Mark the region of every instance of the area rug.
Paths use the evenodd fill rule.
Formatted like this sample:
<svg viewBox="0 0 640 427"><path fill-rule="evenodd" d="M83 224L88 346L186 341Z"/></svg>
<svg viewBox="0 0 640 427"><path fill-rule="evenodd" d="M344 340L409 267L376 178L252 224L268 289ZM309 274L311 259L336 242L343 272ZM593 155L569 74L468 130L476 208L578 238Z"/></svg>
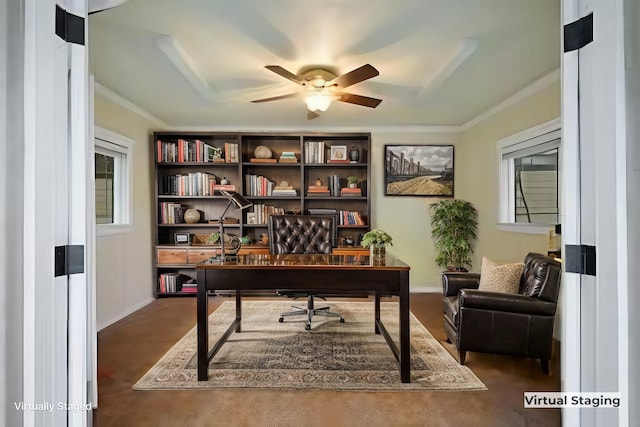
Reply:
<svg viewBox="0 0 640 427"><path fill-rule="evenodd" d="M412 314L410 319L411 343L411 383L400 382L399 366L382 335L375 335L373 320L373 302L329 302L331 310L342 314L346 322L341 324L337 318L314 317L311 332L304 329L304 316L287 317L284 323L278 323L279 313L290 310L290 301L243 301L242 332L232 334L209 364L209 381L197 382L196 327L192 329L176 344L132 387L136 390L210 389L230 388L383 391L429 390L463 391L486 390L485 386L468 367L460 365ZM235 302L227 301L211 314L209 320L210 347L223 334L235 317ZM398 303L382 302L381 307L381 318L387 329L398 343Z"/></svg>

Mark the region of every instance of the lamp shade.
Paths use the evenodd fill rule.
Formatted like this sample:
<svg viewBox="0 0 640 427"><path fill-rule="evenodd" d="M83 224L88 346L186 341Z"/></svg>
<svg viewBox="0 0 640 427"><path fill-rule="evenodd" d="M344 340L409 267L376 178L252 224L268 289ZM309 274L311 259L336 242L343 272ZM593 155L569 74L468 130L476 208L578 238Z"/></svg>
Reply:
<svg viewBox="0 0 640 427"><path fill-rule="evenodd" d="M246 209L254 204L243 197L243 196L236 192L232 191L220 190L220 193L232 202L239 209Z"/></svg>
<svg viewBox="0 0 640 427"><path fill-rule="evenodd" d="M312 111L316 111L318 110L323 111L327 110L332 101L332 97L319 93L317 94L307 96L305 100L308 110Z"/></svg>

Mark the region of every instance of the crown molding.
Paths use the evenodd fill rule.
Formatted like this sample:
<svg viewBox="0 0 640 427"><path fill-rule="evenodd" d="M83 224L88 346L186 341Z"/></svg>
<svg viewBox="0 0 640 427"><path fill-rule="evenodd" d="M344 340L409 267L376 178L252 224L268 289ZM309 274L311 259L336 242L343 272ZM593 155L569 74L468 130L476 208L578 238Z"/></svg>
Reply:
<svg viewBox="0 0 640 427"><path fill-rule="evenodd" d="M268 127L260 126L171 126L164 130L171 131L182 132L186 131L201 132L239 132L239 128L243 132L352 132L389 133L459 133L461 129L457 126L417 125L382 125L380 126L360 126L356 127L344 126L322 126L322 128L307 126L283 126L279 127L271 126Z"/></svg>
<svg viewBox="0 0 640 427"><path fill-rule="evenodd" d="M162 127L168 127L168 124L153 115L126 98L103 85L95 81L94 88L94 92L106 98L120 106L131 111L148 120Z"/></svg>
<svg viewBox="0 0 640 427"><path fill-rule="evenodd" d="M512 95L488 110L463 124L459 128L460 131L465 131L478 124L499 112L550 86L560 80L560 69L558 68L548 73L528 86Z"/></svg>

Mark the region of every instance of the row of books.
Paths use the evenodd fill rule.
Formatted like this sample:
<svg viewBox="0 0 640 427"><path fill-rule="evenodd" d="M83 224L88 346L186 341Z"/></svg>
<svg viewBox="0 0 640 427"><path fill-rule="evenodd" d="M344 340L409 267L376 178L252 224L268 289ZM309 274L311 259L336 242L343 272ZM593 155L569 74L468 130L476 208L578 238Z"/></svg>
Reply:
<svg viewBox="0 0 640 427"><path fill-rule="evenodd" d="M263 176L259 175L246 174L245 177L245 194L248 196L271 196L273 191L276 186L274 182Z"/></svg>
<svg viewBox="0 0 640 427"><path fill-rule="evenodd" d="M184 216L184 212L186 211L186 207L182 206L180 203L168 202L161 202L159 205L159 223L164 224L174 224L185 223Z"/></svg>
<svg viewBox="0 0 640 427"><path fill-rule="evenodd" d="M227 163L239 163L239 145L236 143L224 143L224 161Z"/></svg>
<svg viewBox="0 0 640 427"><path fill-rule="evenodd" d="M192 277L179 273L172 272L170 273L163 273L158 275L159 285L159 290L161 293L186 292L197 292L197 282Z"/></svg>
<svg viewBox="0 0 640 427"><path fill-rule="evenodd" d="M160 194L165 195L192 196L206 196L213 195L213 187L216 183L216 177L212 174L204 172L195 172L187 174L173 175L162 176Z"/></svg>
<svg viewBox="0 0 640 427"><path fill-rule="evenodd" d="M217 158L221 160L222 149L214 147L200 140L189 141L184 139L179 139L175 142L157 140L157 159L158 163L167 162L175 162L179 163L186 162L214 162Z"/></svg>
<svg viewBox="0 0 640 427"><path fill-rule="evenodd" d="M325 141L306 141L304 148L304 156L305 163L325 163Z"/></svg>
<svg viewBox="0 0 640 427"><path fill-rule="evenodd" d="M307 210L309 215L317 215L321 216L326 215L333 215L337 216L338 220L338 225L366 225L365 219L361 216L359 212L353 211L340 210L329 208L311 208Z"/></svg>
<svg viewBox="0 0 640 427"><path fill-rule="evenodd" d="M273 214L277 215L281 215L285 214L285 209L281 207L277 207L269 205L261 204L253 204L253 212L247 212L247 224L266 224L269 216Z"/></svg>
<svg viewBox="0 0 640 427"><path fill-rule="evenodd" d="M339 221L339 225L365 225L365 221L359 213L354 211L344 211L340 210L338 215Z"/></svg>

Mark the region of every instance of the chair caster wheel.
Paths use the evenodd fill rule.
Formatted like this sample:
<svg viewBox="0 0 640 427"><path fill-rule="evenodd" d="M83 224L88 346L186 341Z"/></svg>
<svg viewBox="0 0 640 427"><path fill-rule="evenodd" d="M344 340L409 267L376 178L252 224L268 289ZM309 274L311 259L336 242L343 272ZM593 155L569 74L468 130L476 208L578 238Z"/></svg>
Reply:
<svg viewBox="0 0 640 427"><path fill-rule="evenodd" d="M283 317L280 317L279 320L280 323L283 323L284 319Z"/></svg>
<svg viewBox="0 0 640 427"><path fill-rule="evenodd" d="M344 318L340 318L340 323L345 323L345 319Z"/></svg>
<svg viewBox="0 0 640 427"><path fill-rule="evenodd" d="M305 330L311 330L311 325L305 325Z"/></svg>

